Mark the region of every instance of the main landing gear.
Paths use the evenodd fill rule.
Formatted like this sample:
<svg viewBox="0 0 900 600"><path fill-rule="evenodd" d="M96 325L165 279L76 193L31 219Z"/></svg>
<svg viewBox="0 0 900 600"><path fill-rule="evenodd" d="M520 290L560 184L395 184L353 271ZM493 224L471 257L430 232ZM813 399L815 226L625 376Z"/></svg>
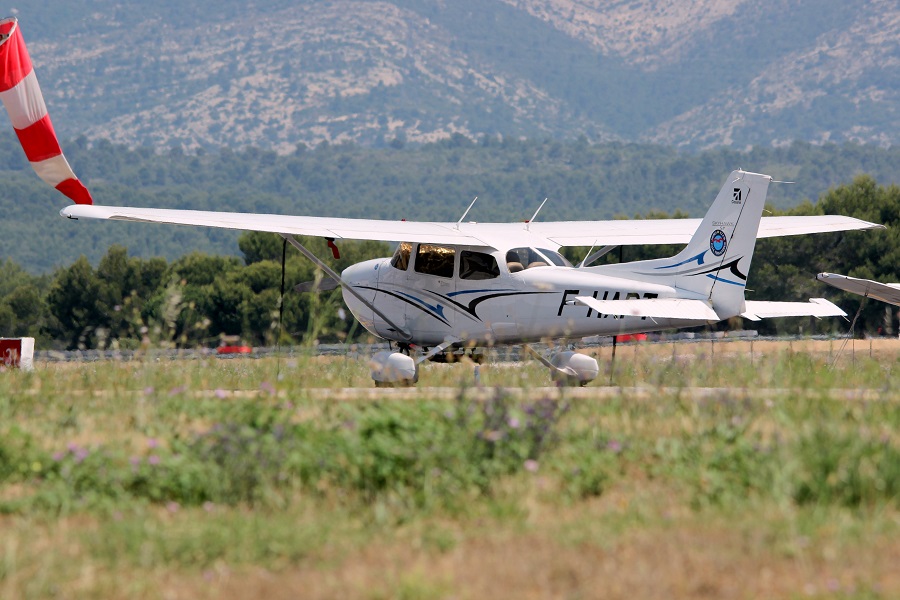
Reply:
<svg viewBox="0 0 900 600"><path fill-rule="evenodd" d="M585 386L596 378L599 373L599 364L593 357L573 351L566 351L558 352L549 360L527 344L525 348L540 362L550 370L551 380L559 386Z"/></svg>
<svg viewBox="0 0 900 600"><path fill-rule="evenodd" d="M407 344L399 344L399 351L386 350L376 353L370 360L371 375L376 387L410 387L415 385L419 378L419 365L426 360L432 360L436 362L451 362L458 359L456 352L445 352L453 344L446 342L423 355L417 353L415 348ZM526 344L525 348L550 371L551 380L558 386L585 386L599 375L599 366L596 359L588 355L572 351L563 351L557 353L549 360ZM484 355L480 353L475 353L472 358L476 364L480 364Z"/></svg>
<svg viewBox="0 0 900 600"><path fill-rule="evenodd" d="M424 354L420 354L413 345L406 343L399 343L399 352L387 351L382 351L375 354L370 360L371 375L376 387L409 387L418 383L419 365L426 360L430 360L444 352L460 340L453 338L449 338L442 343L432 348Z"/></svg>

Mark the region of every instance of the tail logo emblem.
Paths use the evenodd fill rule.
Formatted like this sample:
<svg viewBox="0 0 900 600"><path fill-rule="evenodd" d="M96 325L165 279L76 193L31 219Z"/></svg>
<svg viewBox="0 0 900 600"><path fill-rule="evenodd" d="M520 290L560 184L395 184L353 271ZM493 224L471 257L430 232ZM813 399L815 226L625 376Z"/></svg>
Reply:
<svg viewBox="0 0 900 600"><path fill-rule="evenodd" d="M721 230L717 229L712 234L710 238L710 251L716 256L721 256L726 252L727 246L727 238L725 233Z"/></svg>
<svg viewBox="0 0 900 600"><path fill-rule="evenodd" d="M733 196L732 203L735 204L741 204L742 202L742 190L739 188L733 188Z"/></svg>

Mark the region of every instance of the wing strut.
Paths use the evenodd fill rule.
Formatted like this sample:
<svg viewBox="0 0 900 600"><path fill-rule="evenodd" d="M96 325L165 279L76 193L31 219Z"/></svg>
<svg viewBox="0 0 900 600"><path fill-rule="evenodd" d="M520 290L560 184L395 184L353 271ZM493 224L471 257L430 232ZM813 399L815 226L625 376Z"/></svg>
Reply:
<svg viewBox="0 0 900 600"><path fill-rule="evenodd" d="M391 320L375 306L367 300L348 284L341 279L340 275L317 257L290 234L280 233L281 237L293 246L323 271L343 288L353 295L357 299L369 308L402 336L405 341L411 340L412 336L406 329L398 325Z"/></svg>
<svg viewBox="0 0 900 600"><path fill-rule="evenodd" d="M589 266L597 260L608 253L613 250L618 246L615 245L608 245L595 252L594 252L584 259L578 266L578 268L581 268Z"/></svg>

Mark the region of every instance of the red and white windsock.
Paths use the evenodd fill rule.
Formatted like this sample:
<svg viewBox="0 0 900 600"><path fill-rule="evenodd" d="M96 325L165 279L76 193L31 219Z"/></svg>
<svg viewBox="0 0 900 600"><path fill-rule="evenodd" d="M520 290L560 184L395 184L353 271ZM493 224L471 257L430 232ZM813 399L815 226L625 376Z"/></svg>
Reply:
<svg viewBox="0 0 900 600"><path fill-rule="evenodd" d="M0 97L9 115L27 158L39 177L75 202L81 204L92 204L92 198L86 187L78 180L64 156L54 130L22 36L15 17L0 20Z"/></svg>

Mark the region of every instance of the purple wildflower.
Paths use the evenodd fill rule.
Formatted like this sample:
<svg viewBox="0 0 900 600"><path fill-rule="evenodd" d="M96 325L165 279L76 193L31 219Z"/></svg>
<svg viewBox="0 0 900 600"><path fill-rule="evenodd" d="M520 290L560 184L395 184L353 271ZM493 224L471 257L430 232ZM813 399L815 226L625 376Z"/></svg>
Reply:
<svg viewBox="0 0 900 600"><path fill-rule="evenodd" d="M147 444L148 448L153 449L158 448L159 444L158 440L155 438L150 438L147 440Z"/></svg>
<svg viewBox="0 0 900 600"><path fill-rule="evenodd" d="M217 398L221 399L225 399L227 396L227 392L221 388L217 388L214 393Z"/></svg>
<svg viewBox="0 0 900 600"><path fill-rule="evenodd" d="M148 457L148 463L155 466L159 464L160 462L160 458L157 454L153 454Z"/></svg>
<svg viewBox="0 0 900 600"><path fill-rule="evenodd" d="M56 462L60 461L65 457L65 453L61 451L58 451L52 455L52 459Z"/></svg>
<svg viewBox="0 0 900 600"><path fill-rule="evenodd" d="M537 460L529 459L524 461L523 465L526 471L533 473L537 472L539 468L539 464Z"/></svg>
<svg viewBox="0 0 900 600"><path fill-rule="evenodd" d="M616 454L622 451L622 444L618 441L612 440L607 443L607 449Z"/></svg>
<svg viewBox="0 0 900 600"><path fill-rule="evenodd" d="M166 508L169 512L174 514L180 510L180 504L174 501L171 501L166 504Z"/></svg>
<svg viewBox="0 0 900 600"><path fill-rule="evenodd" d="M275 388L269 381L265 381L260 384L260 390L271 395L275 395Z"/></svg>

